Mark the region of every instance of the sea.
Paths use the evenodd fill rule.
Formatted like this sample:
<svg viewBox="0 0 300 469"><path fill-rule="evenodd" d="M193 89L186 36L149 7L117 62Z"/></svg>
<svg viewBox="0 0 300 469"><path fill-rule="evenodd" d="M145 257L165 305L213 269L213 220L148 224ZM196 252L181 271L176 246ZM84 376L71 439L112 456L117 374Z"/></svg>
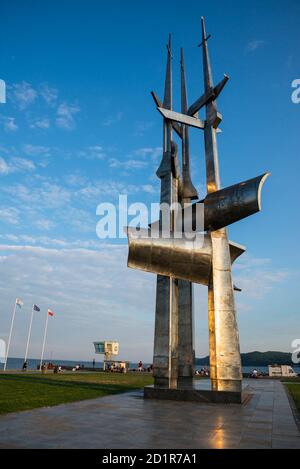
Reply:
<svg viewBox="0 0 300 469"><path fill-rule="evenodd" d="M80 367L89 368L93 368L93 362L91 361L60 360L54 360L46 359L43 363L47 363L51 362L52 364L64 367L75 367L76 365L80 365ZM21 370L23 365L24 359L20 358L9 357L7 364L7 370ZM247 374L251 372L254 368L263 373L268 373L268 366L243 366L243 373ZM29 358L27 362L28 362L28 369L33 370L38 370L40 363L40 359ZM103 362L97 360L95 364L95 369L103 369ZM293 365L294 371L298 374L300 374L300 365ZM130 369L137 369L138 365L137 363L131 362L130 365ZM151 364L149 363L143 363L143 367L146 368ZM195 370L201 370L202 366L197 366ZM0 370L3 370L3 363L0 363ZM208 366L205 368L209 368Z"/></svg>

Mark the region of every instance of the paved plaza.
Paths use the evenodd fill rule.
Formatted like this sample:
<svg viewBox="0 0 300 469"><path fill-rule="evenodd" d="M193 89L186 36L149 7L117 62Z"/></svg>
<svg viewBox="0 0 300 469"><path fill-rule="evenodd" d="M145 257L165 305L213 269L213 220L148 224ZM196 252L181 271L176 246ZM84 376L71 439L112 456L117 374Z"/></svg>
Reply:
<svg viewBox="0 0 300 469"><path fill-rule="evenodd" d="M245 380L252 397L244 405L230 404L211 404L150 400L144 400L142 391L138 391L68 404L5 415L0 417L0 448L166 448L300 448L300 436L284 386L277 380Z"/></svg>

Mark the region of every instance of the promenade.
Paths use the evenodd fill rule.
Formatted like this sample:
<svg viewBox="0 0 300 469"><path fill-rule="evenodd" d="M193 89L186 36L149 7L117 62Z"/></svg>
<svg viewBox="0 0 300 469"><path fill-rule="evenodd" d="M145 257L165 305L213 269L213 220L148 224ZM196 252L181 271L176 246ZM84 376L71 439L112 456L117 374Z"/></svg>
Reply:
<svg viewBox="0 0 300 469"><path fill-rule="evenodd" d="M286 392L281 382L274 380L245 380L252 397L243 405L227 405L149 400L143 400L142 391L132 392L100 398L10 414L0 417L0 448L200 448L300 448L300 436Z"/></svg>

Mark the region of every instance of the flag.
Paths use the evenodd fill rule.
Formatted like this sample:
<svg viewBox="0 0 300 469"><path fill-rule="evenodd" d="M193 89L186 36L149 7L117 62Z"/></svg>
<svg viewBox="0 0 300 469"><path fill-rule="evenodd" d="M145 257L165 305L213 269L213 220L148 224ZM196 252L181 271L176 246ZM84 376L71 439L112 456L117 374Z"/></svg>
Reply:
<svg viewBox="0 0 300 469"><path fill-rule="evenodd" d="M49 308L48 310L48 316L54 316L54 312L52 312Z"/></svg>
<svg viewBox="0 0 300 469"><path fill-rule="evenodd" d="M20 306L18 307L21 308L22 307L24 303L18 298L16 298L16 305Z"/></svg>
<svg viewBox="0 0 300 469"><path fill-rule="evenodd" d="M36 311L40 311L40 309L35 303L33 306L33 310Z"/></svg>

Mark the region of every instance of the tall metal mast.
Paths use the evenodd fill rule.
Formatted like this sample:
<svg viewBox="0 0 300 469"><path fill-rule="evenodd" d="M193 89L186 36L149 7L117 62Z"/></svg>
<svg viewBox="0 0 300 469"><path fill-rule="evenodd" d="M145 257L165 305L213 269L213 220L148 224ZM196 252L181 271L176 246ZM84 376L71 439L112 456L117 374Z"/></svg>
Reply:
<svg viewBox="0 0 300 469"><path fill-rule="evenodd" d="M160 386L176 387L178 375L178 281L172 277L157 275L156 303L155 328L153 371L155 385ZM172 162L175 148L172 142L172 123L169 119L164 119L163 124L163 155L162 160L156 174L161 180L161 184L160 203L167 203L170 207L173 203L178 201L178 183ZM172 54L171 35L169 35L169 39L167 47L167 61L165 85L163 105L166 109L172 110ZM172 231L174 221L171 213L170 227Z"/></svg>
<svg viewBox="0 0 300 469"><path fill-rule="evenodd" d="M242 374L238 330L237 326L234 294L231 271L231 260L226 227L210 232L212 247L212 268L208 290L209 347L210 351L210 370L212 386L215 390L241 391ZM204 130L206 165L207 194L220 190L220 182L216 131L221 118L217 111L216 99L212 99L206 103L206 124ZM202 16L202 32L203 66L205 93L209 93L213 87L213 82L207 42L208 38L206 34L204 18Z"/></svg>
<svg viewBox="0 0 300 469"><path fill-rule="evenodd" d="M183 280L178 280L179 298L179 315L178 338L179 361L178 376L180 381L187 382L188 380L192 381L194 366L194 319L193 296L193 283ZM189 138L189 129L187 125L182 124L182 175L181 202L182 205L191 203L191 201L198 198L197 191L193 185L191 180L190 169ZM187 114L188 106L186 81L183 49L181 48L180 66L181 70L181 110L182 114Z"/></svg>

